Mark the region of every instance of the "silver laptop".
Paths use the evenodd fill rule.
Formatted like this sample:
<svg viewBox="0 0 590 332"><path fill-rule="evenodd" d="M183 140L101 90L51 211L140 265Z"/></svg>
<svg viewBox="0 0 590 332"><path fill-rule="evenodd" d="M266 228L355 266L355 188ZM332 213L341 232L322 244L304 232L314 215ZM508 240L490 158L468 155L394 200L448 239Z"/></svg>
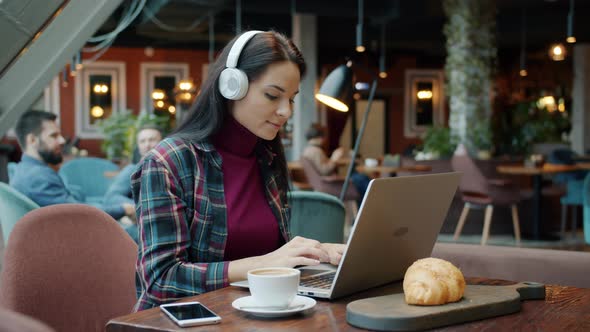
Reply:
<svg viewBox="0 0 590 332"><path fill-rule="evenodd" d="M338 267L327 264L309 267L301 267L301 281L298 294L314 297L333 299L402 279L407 268L418 259L430 256L451 202L457 188L461 174L455 172L426 175L375 179L370 182L349 237L346 250ZM247 281L231 284L238 286L247 286Z"/></svg>

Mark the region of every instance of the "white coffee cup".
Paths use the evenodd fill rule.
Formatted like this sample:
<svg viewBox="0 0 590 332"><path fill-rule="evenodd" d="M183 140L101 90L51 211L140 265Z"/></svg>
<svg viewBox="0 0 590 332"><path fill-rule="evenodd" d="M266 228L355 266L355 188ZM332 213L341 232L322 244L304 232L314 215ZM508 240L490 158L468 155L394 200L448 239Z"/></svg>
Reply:
<svg viewBox="0 0 590 332"><path fill-rule="evenodd" d="M378 166L378 160L374 158L366 158L365 161L365 166L368 167L374 167Z"/></svg>
<svg viewBox="0 0 590 332"><path fill-rule="evenodd" d="M300 271L292 268L276 267L270 267L266 268L261 268L248 271L247 275L250 292L257 306L262 306L287 308L294 299L297 294L300 276Z"/></svg>

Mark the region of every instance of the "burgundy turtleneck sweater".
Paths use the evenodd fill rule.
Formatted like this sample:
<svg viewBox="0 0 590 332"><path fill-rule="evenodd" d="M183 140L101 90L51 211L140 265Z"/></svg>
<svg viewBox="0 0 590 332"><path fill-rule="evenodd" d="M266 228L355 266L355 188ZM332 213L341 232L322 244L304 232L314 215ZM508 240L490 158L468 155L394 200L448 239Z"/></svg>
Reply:
<svg viewBox="0 0 590 332"><path fill-rule="evenodd" d="M227 210L227 219L228 233L225 250L224 260L233 260L265 254L275 250L279 247L280 237L278 223L267 201L254 150L259 138L237 122L232 116L228 116L220 132L213 137L213 144L222 157L223 184Z"/></svg>

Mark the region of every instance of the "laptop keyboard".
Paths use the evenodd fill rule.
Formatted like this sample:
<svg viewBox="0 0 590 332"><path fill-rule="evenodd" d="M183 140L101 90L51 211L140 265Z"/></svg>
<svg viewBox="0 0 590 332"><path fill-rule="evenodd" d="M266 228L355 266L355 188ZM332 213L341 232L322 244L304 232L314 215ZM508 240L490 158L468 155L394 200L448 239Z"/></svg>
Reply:
<svg viewBox="0 0 590 332"><path fill-rule="evenodd" d="M300 282L300 286L316 288L325 289L330 289L334 279L336 271L325 274L319 275L309 277L301 280Z"/></svg>

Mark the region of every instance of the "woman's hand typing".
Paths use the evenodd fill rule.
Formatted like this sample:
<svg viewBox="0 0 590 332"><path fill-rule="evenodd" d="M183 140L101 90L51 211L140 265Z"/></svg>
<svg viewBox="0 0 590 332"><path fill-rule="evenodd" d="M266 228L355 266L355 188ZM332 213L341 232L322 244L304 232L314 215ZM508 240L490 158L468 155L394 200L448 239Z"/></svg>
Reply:
<svg viewBox="0 0 590 332"><path fill-rule="evenodd" d="M323 261L321 262L326 262L331 264L333 265L337 265L339 264L345 250L346 246L345 244L329 243L322 243L321 246L323 249L328 255L329 259L327 261Z"/></svg>
<svg viewBox="0 0 590 332"><path fill-rule="evenodd" d="M230 282L246 279L248 270L265 267L291 267L303 265L319 265L322 261L336 265L339 263L345 248L345 244L321 243L315 240L297 236L276 250L265 255L236 260L231 262L228 271Z"/></svg>
<svg viewBox="0 0 590 332"><path fill-rule="evenodd" d="M302 265L317 265L325 261L329 260L329 255L318 241L297 236L287 243L278 249L261 257L270 266L277 266L292 267Z"/></svg>

